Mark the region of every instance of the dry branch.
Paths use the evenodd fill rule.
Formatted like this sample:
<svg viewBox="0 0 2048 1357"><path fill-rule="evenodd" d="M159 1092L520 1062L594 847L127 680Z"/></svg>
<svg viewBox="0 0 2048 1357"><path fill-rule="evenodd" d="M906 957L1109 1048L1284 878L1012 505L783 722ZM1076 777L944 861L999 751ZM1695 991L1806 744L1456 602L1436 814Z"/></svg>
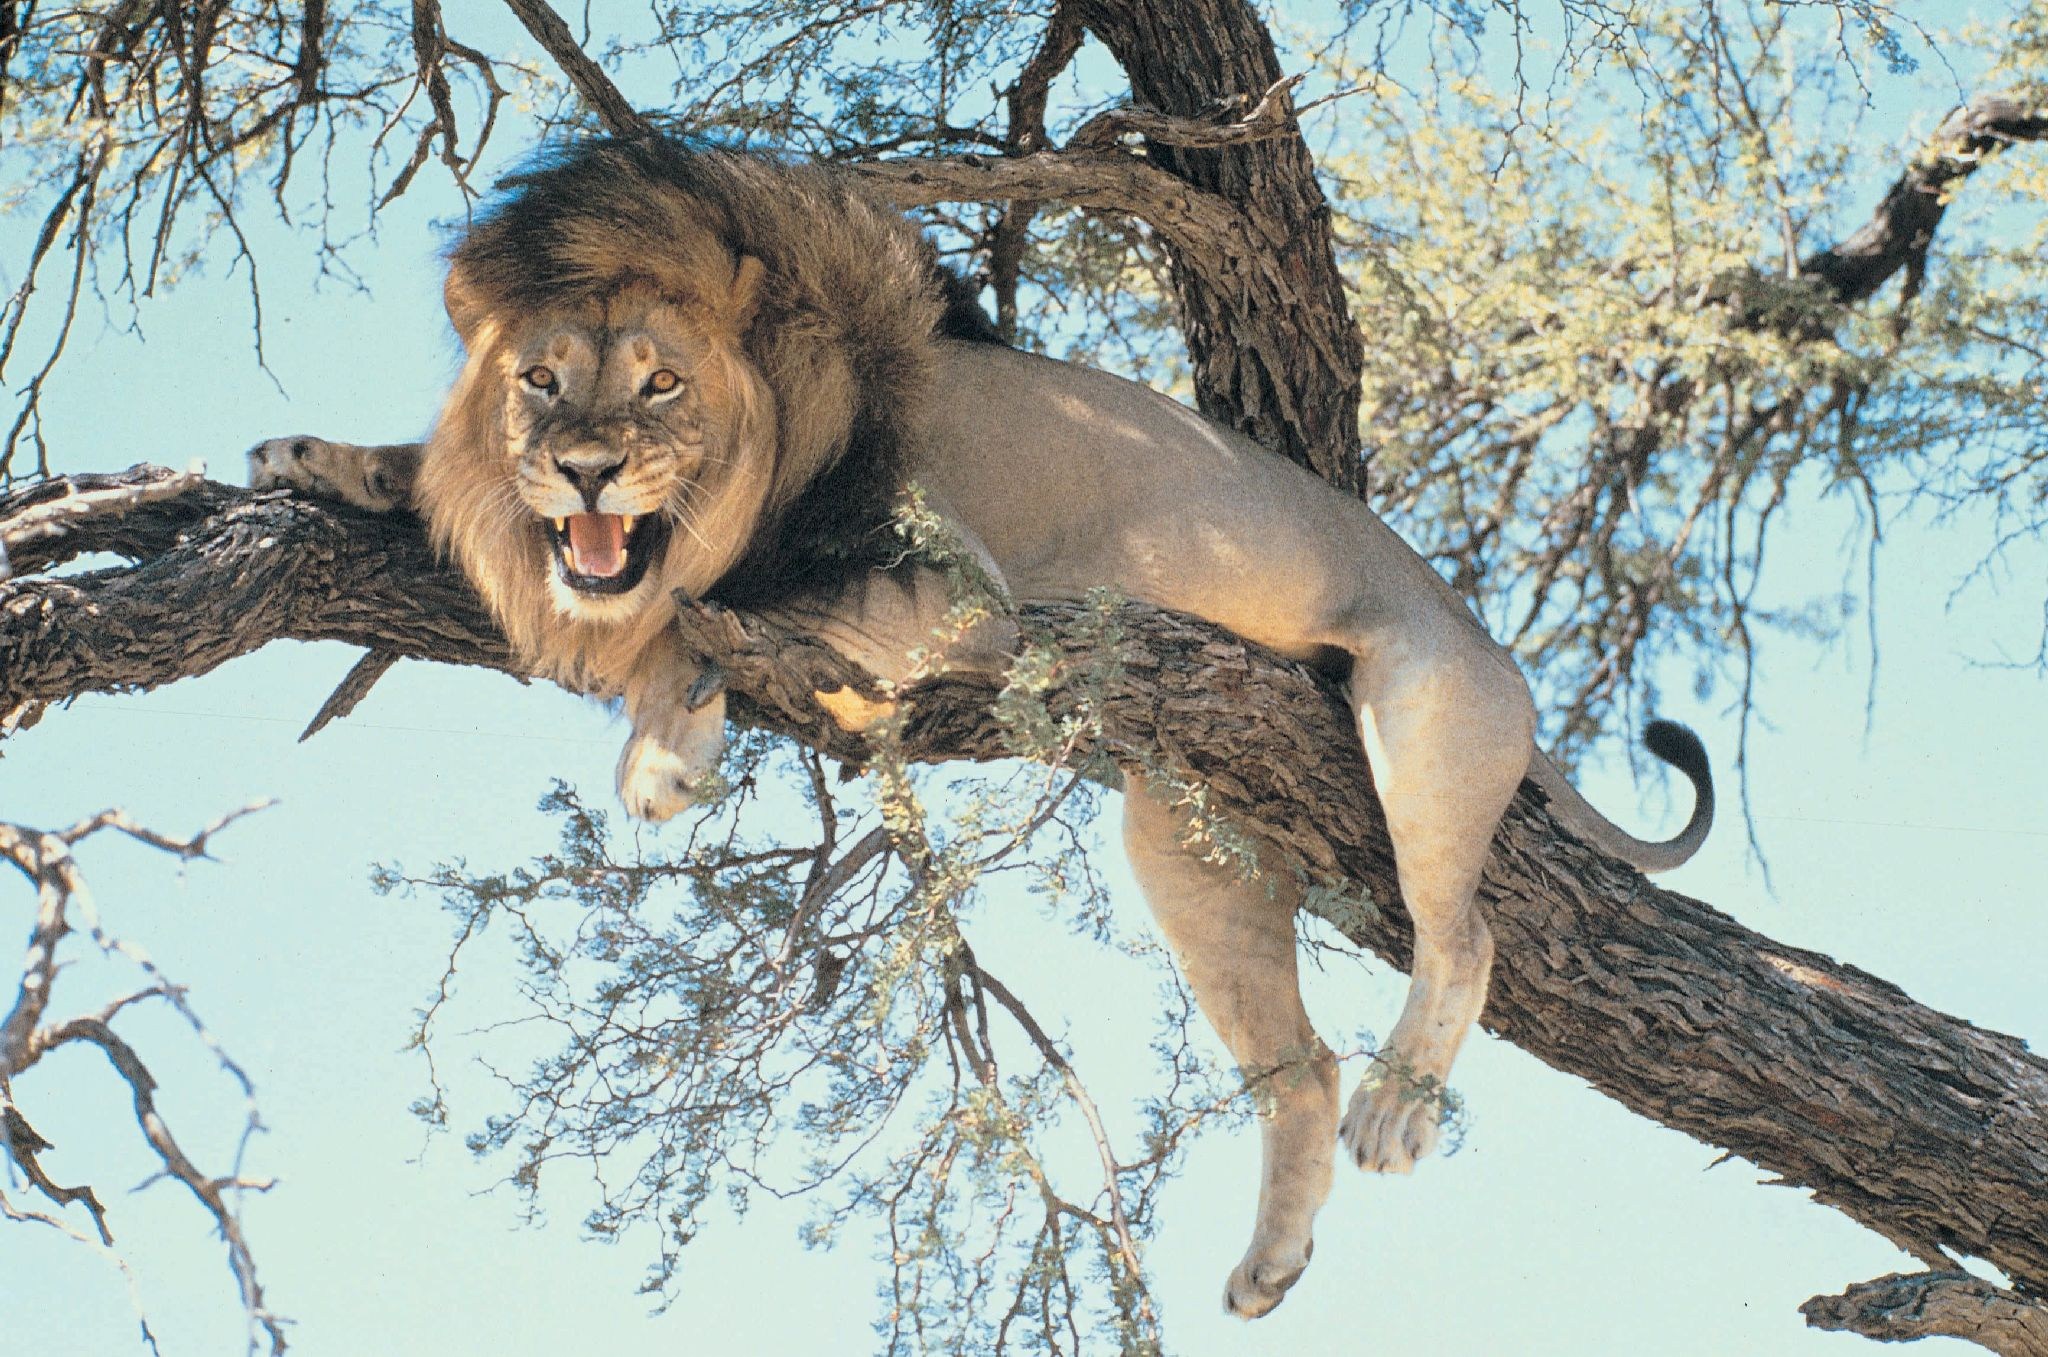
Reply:
<svg viewBox="0 0 2048 1357"><path fill-rule="evenodd" d="M116 1016L145 999L169 1003L250 1099L243 1140L259 1128L250 1081L193 1012L181 988L169 979L142 948L109 932L101 921L71 852L80 842L103 830L115 830L185 860L206 856L212 835L259 805L229 814L187 839L175 839L136 823L119 810L108 810L55 833L0 822L0 859L10 863L32 884L37 902L36 918L11 1009L0 1025L0 1155L19 1167L30 1186L59 1208L78 1202L91 1217L102 1249L110 1251L114 1241L107 1210L92 1185L60 1186L42 1169L37 1157L52 1147L35 1129L19 1103L18 1083L48 1054L78 1042L98 1049L129 1090L136 1127L161 1164L163 1177L183 1184L203 1206L221 1235L251 1329L251 1351L260 1336L274 1355L286 1349L281 1319L269 1310L233 1196L243 1190L265 1190L269 1182L203 1172L182 1148L157 1104L158 1080L139 1051L113 1028ZM64 940L75 933L85 933L102 951L123 956L145 975L148 984L89 1013L50 1017ZM11 1220L37 1220L84 1240L57 1216L15 1208L0 1193L0 1214Z"/></svg>
<svg viewBox="0 0 2048 1357"><path fill-rule="evenodd" d="M2018 1041L1923 1007L1878 977L1754 934L1704 904L1657 887L1565 836L1526 786L1503 824L1482 892L1500 941L1487 1027L1649 1118L1747 1158L1940 1268L1962 1254L1989 1260L2027 1291L1998 1291L2000 1334L2048 1288L2048 1069ZM183 499L142 502L118 519L85 516L70 531L144 555L133 567L58 580L27 577L0 584L0 712L85 692L155 687L280 637L341 640L392 653L512 670L509 654L462 583L434 564L416 523L204 483ZM1381 914L1333 919L1358 944L1402 966L1410 947L1383 825L1340 698L1313 675L1203 623L1133 605L1120 610L1120 666L1100 699L1106 739L1115 750L1164 750L1212 788L1221 809L1315 872L1337 874L1381 904ZM863 746L828 722L810 694L867 680L826 649L742 615L703 606L683 612L684 644L723 668L741 718L782 730L840 757L860 759ZM922 759L999 758L1006 749L984 686L949 681L918 692L905 733L907 752ZM1075 637L1092 632L1075 607L1032 605L1023 620L1085 670ZM0 500L3 525L27 494Z"/></svg>
<svg viewBox="0 0 2048 1357"><path fill-rule="evenodd" d="M576 91L610 132L623 138L654 133L654 125L631 104L598 64L592 60L561 17L543 0L505 0L508 7L557 64Z"/></svg>

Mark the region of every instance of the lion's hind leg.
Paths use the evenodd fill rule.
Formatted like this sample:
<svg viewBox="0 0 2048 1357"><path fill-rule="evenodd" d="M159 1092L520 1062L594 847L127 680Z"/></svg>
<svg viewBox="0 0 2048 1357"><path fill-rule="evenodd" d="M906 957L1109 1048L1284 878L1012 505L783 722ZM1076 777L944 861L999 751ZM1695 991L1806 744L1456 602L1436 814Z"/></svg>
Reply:
<svg viewBox="0 0 2048 1357"><path fill-rule="evenodd" d="M1196 1000L1254 1090L1262 1129L1262 1173L1256 1222L1249 1249L1228 1279L1224 1301L1229 1312L1251 1319L1275 1307L1305 1269L1312 1251L1311 1223L1330 1188L1339 1088L1334 1058L1311 1027L1299 993L1294 918L1298 894L1289 882L1270 892L1266 880L1244 880L1230 865L1210 863L1184 845L1185 817L1131 775L1124 798L1124 840L1133 870Z"/></svg>
<svg viewBox="0 0 2048 1357"><path fill-rule="evenodd" d="M390 512L409 506L421 448L416 444L361 446L334 442L308 436L268 439L253 446L247 454L249 483L253 489L289 488L379 512Z"/></svg>
<svg viewBox="0 0 2048 1357"><path fill-rule="evenodd" d="M1448 1076L1463 1040L1485 1005L1494 944L1474 898L1495 830L1529 763L1534 719L1526 684L1504 656L1461 645L1446 656L1361 651L1350 682L1353 705L1394 850L1401 892L1416 933L1410 990L1397 1024L1346 1112L1339 1134L1360 1168L1407 1173L1437 1142Z"/></svg>

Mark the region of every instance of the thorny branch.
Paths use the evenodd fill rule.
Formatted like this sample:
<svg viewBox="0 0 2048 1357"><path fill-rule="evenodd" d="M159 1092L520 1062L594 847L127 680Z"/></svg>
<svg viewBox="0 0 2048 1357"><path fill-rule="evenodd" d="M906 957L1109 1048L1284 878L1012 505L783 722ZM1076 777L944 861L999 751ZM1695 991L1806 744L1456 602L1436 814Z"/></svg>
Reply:
<svg viewBox="0 0 2048 1357"><path fill-rule="evenodd" d="M182 988L163 972L140 945L107 929L73 857L73 849L96 833L112 830L184 860L208 858L214 835L264 804L255 804L227 814L188 838L166 836L111 808L57 832L0 823L0 852L33 886L38 907L13 1004L0 1026L0 1149L33 1189L59 1208L78 1203L91 1216L101 1247L110 1251L115 1241L108 1210L91 1185L58 1186L39 1161L53 1146L36 1131L22 1105L21 1081L45 1056L75 1043L98 1049L129 1089L137 1128L163 1165L162 1176L184 1184L218 1227L249 1323L251 1352L266 1342L274 1355L286 1350L282 1319L268 1308L235 1200L236 1193L267 1190L268 1180L248 1178L238 1168L219 1176L202 1171L182 1148L156 1104L157 1080L139 1051L115 1030L114 1021L128 1007L155 999L169 1003L242 1090L247 1109L235 1162L261 1127L249 1078L199 1018ZM147 984L90 1012L59 1016L51 1012L66 939L82 930L103 953L123 958L141 972ZM81 1239L60 1217L12 1203L0 1191L0 1216L19 1222L39 1222ZM138 1302L138 1317L144 1339L154 1350L154 1337ZM125 1274L127 1265L110 1253Z"/></svg>

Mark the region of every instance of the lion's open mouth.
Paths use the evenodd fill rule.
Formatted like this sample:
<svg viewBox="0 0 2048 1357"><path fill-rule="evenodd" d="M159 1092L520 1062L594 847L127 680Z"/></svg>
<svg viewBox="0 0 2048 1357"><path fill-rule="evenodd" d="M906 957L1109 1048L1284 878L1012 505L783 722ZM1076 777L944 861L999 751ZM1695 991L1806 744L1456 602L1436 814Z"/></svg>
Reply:
<svg viewBox="0 0 2048 1357"><path fill-rule="evenodd" d="M634 515L584 513L546 520L557 574L570 589L589 594L621 594L637 586L665 542L668 527L660 514Z"/></svg>

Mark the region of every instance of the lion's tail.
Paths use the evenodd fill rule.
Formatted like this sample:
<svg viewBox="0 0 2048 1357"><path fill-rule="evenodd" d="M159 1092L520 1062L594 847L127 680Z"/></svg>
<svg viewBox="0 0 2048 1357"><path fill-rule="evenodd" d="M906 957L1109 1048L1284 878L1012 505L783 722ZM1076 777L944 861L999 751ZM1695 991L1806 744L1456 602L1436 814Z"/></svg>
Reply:
<svg viewBox="0 0 2048 1357"><path fill-rule="evenodd" d="M1541 749L1534 750L1527 775L1548 797L1553 815L1584 842L1647 873L1672 869L1688 860L1704 842L1714 818L1715 800L1710 766L1702 743L1691 730L1675 722L1656 720L1647 726L1642 743L1649 752L1685 775L1694 788L1694 807L1688 822L1676 836L1662 841L1641 840L1622 829L1588 802Z"/></svg>

